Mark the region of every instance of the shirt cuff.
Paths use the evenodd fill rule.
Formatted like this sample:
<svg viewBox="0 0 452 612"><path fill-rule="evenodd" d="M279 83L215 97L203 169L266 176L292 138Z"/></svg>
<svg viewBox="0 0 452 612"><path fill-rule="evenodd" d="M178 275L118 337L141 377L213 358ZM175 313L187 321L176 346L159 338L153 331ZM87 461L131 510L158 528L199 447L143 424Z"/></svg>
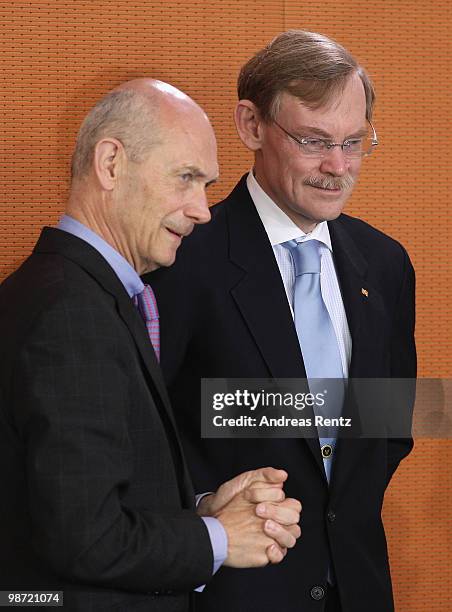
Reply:
<svg viewBox="0 0 452 612"><path fill-rule="evenodd" d="M211 517L201 517L207 528L211 543L213 554L213 570L212 575L214 575L225 561L227 557L228 540L226 532L222 524L218 519ZM205 584L195 589L196 592L201 592L205 589Z"/></svg>
<svg viewBox="0 0 452 612"><path fill-rule="evenodd" d="M222 524L218 519L211 517L201 517L205 523L209 533L213 552L213 570L212 574L215 574L227 558L228 538L225 530Z"/></svg>

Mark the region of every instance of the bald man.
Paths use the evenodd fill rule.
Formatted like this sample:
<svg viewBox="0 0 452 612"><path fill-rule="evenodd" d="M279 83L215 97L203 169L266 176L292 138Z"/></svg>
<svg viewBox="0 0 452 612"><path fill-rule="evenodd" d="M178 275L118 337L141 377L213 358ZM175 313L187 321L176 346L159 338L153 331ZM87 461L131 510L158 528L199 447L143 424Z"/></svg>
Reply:
<svg viewBox="0 0 452 612"><path fill-rule="evenodd" d="M0 588L23 592L64 589L64 609L83 611L188 610L190 591L207 583L221 564L236 567L257 567L280 562L301 533L298 526L300 504L284 497L282 487L287 473L269 468L246 473L222 485L216 493L202 498L197 508L158 362L160 348L158 310L151 288L143 286L139 275L173 263L178 246L196 225L210 220L205 190L218 176L216 145L213 129L201 108L182 92L162 82L142 79L124 84L106 96L92 109L81 126L72 162L72 187L66 211L57 228L44 228L31 257L0 286L1 385L0 390L0 480L3 500L0 506Z"/></svg>

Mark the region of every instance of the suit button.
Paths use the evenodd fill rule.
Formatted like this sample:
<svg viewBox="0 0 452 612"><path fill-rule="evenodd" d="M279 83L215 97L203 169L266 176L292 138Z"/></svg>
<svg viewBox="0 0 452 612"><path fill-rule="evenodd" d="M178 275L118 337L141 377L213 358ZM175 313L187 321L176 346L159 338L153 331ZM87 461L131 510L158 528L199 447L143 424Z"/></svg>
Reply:
<svg viewBox="0 0 452 612"><path fill-rule="evenodd" d="M313 586L310 592L311 597L315 600L319 600L323 599L325 595L325 591L323 587L319 586Z"/></svg>
<svg viewBox="0 0 452 612"><path fill-rule="evenodd" d="M334 522L336 519L336 514L331 510L329 510L327 514L327 518L330 523Z"/></svg>
<svg viewBox="0 0 452 612"><path fill-rule="evenodd" d="M326 444L321 447L321 451L322 457L325 459L329 459L333 454L333 450L334 452L333 446L329 444Z"/></svg>

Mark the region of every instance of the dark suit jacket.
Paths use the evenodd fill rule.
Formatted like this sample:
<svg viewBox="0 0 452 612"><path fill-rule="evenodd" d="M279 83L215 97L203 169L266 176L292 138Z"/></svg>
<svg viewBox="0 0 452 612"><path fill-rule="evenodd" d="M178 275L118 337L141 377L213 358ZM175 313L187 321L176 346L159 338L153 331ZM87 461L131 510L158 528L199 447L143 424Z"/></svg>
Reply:
<svg viewBox="0 0 452 612"><path fill-rule="evenodd" d="M303 361L280 273L269 240L247 190L244 177L227 199L213 208L213 221L197 230L184 242L171 269L157 271L148 278L156 292L161 313L162 347L161 362L194 481L204 491L232 474L267 464L288 470L287 494L302 500L302 537L281 565L242 572L223 567L197 600L200 610L262 612L278 609L287 612L313 612L323 609L324 599L315 600L314 586L325 587L330 551L345 612L389 612L393 607L385 537L380 514L385 489L398 463L411 450L412 440L339 440L329 488L326 480L317 440L271 439L200 440L200 377L258 377L306 377ZM414 377L416 370L414 332L414 273L404 247L362 221L343 215L329 224L337 271L353 343L349 377ZM360 289L368 289L368 298Z"/></svg>
<svg viewBox="0 0 452 612"><path fill-rule="evenodd" d="M65 610L128 612L132 610L183 611L189 607L189 591L210 579L213 561L207 528L193 510L193 491L178 439L165 387L144 324L116 275L100 254L87 243L58 229L45 228L30 258L0 286L1 383L0 388L0 580L2 589L15 587L19 590L59 585L65 592Z"/></svg>

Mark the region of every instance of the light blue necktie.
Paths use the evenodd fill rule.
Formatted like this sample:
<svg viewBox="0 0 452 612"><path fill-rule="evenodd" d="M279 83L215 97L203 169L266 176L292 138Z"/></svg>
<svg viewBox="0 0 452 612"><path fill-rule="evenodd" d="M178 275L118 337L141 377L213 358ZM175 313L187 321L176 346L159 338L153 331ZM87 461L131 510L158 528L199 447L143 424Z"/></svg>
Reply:
<svg viewBox="0 0 452 612"><path fill-rule="evenodd" d="M294 302L293 306L296 330L305 366L310 392L314 394L327 392L325 396L325 403L322 408L314 405L314 414L329 418L340 417L344 399L344 386L342 364L336 335L327 309L321 294L320 276L321 266L319 247L320 243L316 240L301 241L291 240L282 244L291 254L295 272ZM337 432L337 428L331 428L327 433L330 437L319 438L326 475L329 483Z"/></svg>

